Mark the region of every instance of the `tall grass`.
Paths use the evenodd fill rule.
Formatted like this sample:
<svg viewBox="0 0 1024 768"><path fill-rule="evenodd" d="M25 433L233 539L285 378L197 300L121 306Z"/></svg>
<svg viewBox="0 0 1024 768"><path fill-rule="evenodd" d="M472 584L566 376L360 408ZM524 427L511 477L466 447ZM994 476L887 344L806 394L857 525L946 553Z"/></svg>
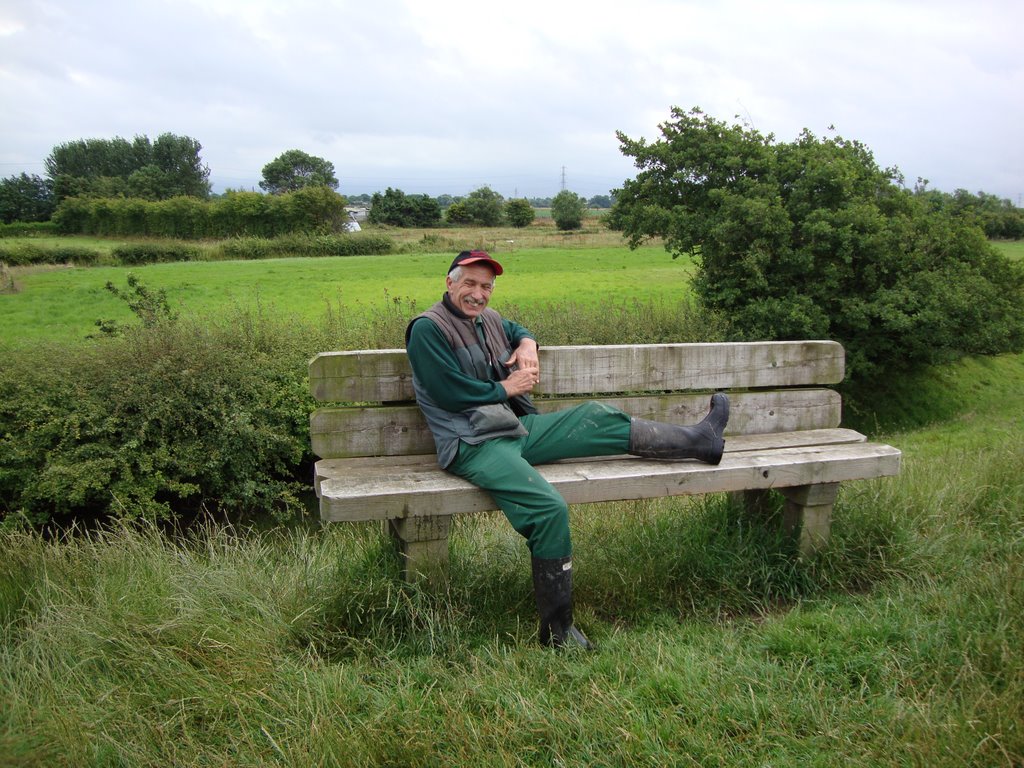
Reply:
<svg viewBox="0 0 1024 768"><path fill-rule="evenodd" d="M839 496L830 547L813 561L796 561L772 526L747 518L723 496L573 507L578 620L601 648L597 654L555 653L538 649L526 549L498 515L478 515L454 524L450 586L436 594L405 586L390 541L376 524L254 532L213 525L173 538L141 524L48 541L20 530L0 533L0 757L5 765L189 766L222 765L626 765L1017 766L1024 758L1024 396L1001 384L1018 376L1020 355L984 363L990 385L981 383L973 360L944 371L952 402L970 403L938 424L888 436L905 451L904 470L898 478L847 484Z"/></svg>

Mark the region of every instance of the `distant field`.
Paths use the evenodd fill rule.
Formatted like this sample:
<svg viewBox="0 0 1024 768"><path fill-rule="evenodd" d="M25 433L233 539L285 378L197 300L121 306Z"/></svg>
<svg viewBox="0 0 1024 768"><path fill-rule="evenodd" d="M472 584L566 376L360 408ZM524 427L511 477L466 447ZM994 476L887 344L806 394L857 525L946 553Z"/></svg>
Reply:
<svg viewBox="0 0 1024 768"><path fill-rule="evenodd" d="M396 300L413 300L422 308L439 299L444 289L444 275L454 254L450 252L338 258L301 258L248 261L190 262L131 267L55 268L25 268L12 270L17 292L0 295L0 329L7 344L47 339L77 339L95 331L96 319L132 320L126 305L104 288L108 280L123 290L128 272L135 274L147 288L166 291L171 307L185 314L206 316L230 305L255 306L296 317L314 320L342 307L355 313ZM503 302L522 304L566 300L589 303L636 298L651 299L675 299L688 290L692 264L682 259L674 260L660 247L646 247L633 251L621 246L578 249L535 248L495 253L508 270L499 280L492 304L499 309Z"/></svg>
<svg viewBox="0 0 1024 768"><path fill-rule="evenodd" d="M994 245L1005 254L1009 257L1016 260L1024 260L1024 240L1018 241L994 241Z"/></svg>

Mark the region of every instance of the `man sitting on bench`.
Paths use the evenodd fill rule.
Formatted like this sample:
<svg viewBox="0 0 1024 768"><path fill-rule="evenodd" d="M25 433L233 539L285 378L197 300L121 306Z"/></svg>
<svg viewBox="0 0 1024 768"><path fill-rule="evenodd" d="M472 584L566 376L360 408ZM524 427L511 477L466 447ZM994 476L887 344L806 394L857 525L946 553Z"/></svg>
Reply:
<svg viewBox="0 0 1024 768"><path fill-rule="evenodd" d="M544 645L593 647L573 622L571 542L566 501L532 466L562 459L623 454L666 459L693 459L718 465L724 449L723 435L730 411L725 393L714 393L708 415L698 425L681 426L635 418L607 404L590 402L551 413L539 414L528 396L541 379L536 340L526 328L502 317L487 306L502 266L485 251L463 251L453 260L446 278L447 291L439 302L410 322L405 335L416 398L433 436L440 466L487 491L518 533L525 537L532 556L533 585L540 619L539 640Z"/></svg>

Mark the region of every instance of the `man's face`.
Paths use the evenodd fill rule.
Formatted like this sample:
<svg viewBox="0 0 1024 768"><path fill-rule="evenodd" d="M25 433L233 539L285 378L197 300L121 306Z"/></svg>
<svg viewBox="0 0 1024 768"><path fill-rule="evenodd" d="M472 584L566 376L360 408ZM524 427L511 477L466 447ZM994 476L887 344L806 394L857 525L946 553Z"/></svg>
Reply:
<svg viewBox="0 0 1024 768"><path fill-rule="evenodd" d="M471 264L462 267L462 273L460 279L456 282L447 277L447 289L451 300L466 316L474 318L480 315L486 307L494 287L494 273L490 267L482 264Z"/></svg>

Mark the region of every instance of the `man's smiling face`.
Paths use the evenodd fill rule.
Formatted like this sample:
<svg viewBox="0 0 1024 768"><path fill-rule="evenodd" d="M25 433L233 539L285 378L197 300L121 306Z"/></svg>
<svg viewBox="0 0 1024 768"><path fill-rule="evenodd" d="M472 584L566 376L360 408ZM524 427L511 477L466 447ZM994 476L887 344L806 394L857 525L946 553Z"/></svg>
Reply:
<svg viewBox="0 0 1024 768"><path fill-rule="evenodd" d="M461 274L456 282L451 277L447 278L447 288L450 299L455 306L467 316L474 318L480 315L486 307L494 287L495 272L489 267L483 264L470 264L461 267Z"/></svg>

